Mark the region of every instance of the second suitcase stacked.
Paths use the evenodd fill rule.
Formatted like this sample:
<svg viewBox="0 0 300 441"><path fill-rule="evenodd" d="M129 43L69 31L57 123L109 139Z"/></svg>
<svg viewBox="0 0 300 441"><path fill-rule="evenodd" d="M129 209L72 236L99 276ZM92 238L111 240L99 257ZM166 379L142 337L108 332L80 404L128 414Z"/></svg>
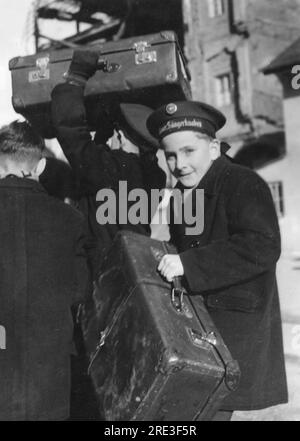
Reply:
<svg viewBox="0 0 300 441"><path fill-rule="evenodd" d="M105 67L97 71L93 77L89 79L85 89L85 95L88 121L91 129L97 129L102 120L104 110L112 112L119 102L131 102L143 104L154 108L171 101L191 99L191 89L189 81L189 74L182 55L175 32L165 31L160 33L134 37L87 47L87 49L98 52ZM11 71L13 96L12 101L15 111L22 114L40 131L43 136L51 138L55 136L51 121L50 103L51 99L51 92L58 83L64 82L64 74L68 71L73 54L73 49L63 49L61 50L51 50L29 56L15 58L10 60L9 67Z"/></svg>

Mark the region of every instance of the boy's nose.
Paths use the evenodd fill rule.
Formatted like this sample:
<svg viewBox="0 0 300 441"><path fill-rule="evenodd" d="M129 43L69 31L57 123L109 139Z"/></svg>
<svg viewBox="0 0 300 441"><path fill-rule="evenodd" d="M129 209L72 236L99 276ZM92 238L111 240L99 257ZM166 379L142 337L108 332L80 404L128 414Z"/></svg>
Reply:
<svg viewBox="0 0 300 441"><path fill-rule="evenodd" d="M181 156L181 155L177 157L176 166L177 170L181 170L186 166L186 162L183 156Z"/></svg>

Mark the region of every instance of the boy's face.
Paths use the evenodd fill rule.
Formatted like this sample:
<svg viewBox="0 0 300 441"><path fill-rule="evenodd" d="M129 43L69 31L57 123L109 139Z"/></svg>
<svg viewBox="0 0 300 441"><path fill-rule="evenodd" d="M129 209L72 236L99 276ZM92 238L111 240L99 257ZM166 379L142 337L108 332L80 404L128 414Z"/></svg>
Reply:
<svg viewBox="0 0 300 441"><path fill-rule="evenodd" d="M167 163L171 172L185 188L193 188L197 186L202 178L208 170L213 161L220 155L220 147L217 140L212 141L207 137L198 132L190 131L181 131L172 133L163 138L161 144L164 150Z"/></svg>

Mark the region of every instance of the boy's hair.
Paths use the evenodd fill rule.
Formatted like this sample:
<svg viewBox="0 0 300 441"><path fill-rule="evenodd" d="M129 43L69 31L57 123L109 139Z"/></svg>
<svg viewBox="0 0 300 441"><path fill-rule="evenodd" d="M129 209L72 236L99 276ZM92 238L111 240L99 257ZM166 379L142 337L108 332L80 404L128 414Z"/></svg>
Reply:
<svg viewBox="0 0 300 441"><path fill-rule="evenodd" d="M5 126L0 129L0 155L5 155L16 161L30 161L40 158L44 149L45 145L44 141L30 125L27 121L23 122L15 121Z"/></svg>
<svg viewBox="0 0 300 441"><path fill-rule="evenodd" d="M212 142L215 138L205 133L200 132L196 131L195 134L196 132L196 137L200 139L204 139L202 138L206 139L211 142L211 140Z"/></svg>
<svg viewBox="0 0 300 441"><path fill-rule="evenodd" d="M227 142L223 141L219 141L220 143L220 151L222 155L226 155L227 156L226 154L231 147ZM204 137L204 138L208 138L206 139L211 142L212 141L217 138L214 138L206 134L202 134L198 132L196 136L200 139Z"/></svg>

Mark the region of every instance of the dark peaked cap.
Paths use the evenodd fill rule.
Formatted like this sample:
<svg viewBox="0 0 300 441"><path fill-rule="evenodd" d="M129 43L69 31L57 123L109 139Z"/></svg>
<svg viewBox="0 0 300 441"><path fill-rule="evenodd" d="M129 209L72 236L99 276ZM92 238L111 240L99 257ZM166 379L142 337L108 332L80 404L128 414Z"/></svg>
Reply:
<svg viewBox="0 0 300 441"><path fill-rule="evenodd" d="M163 105L151 114L147 121L147 126L150 133L156 138L160 140L164 137L171 133L186 130L191 130L201 132L213 137L215 137L217 131L221 129L226 124L226 118L222 113L213 107L205 103L193 101L181 101Z"/></svg>
<svg viewBox="0 0 300 441"><path fill-rule="evenodd" d="M147 119L154 110L146 106L140 104L130 103L120 103L120 109L123 121L121 123L121 128L123 128L130 139L135 143L144 142L148 145L154 149L159 149L159 144L156 138L151 135L148 130L146 124Z"/></svg>

